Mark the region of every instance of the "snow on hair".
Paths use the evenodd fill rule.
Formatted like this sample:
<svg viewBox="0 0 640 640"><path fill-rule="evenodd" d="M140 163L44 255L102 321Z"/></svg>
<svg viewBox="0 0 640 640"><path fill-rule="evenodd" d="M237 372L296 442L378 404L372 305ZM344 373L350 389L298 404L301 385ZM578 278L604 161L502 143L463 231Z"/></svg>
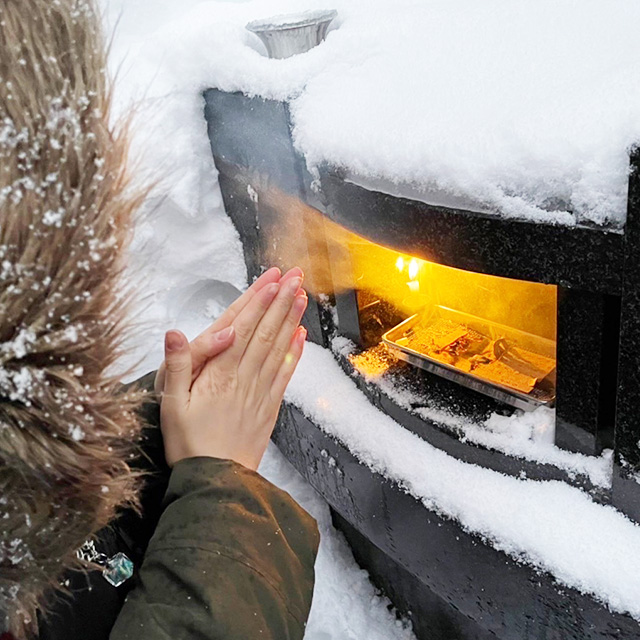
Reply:
<svg viewBox="0 0 640 640"><path fill-rule="evenodd" d="M110 94L106 71L106 55L99 14L92 0L3 0L0 7L0 523L0 611L7 613L9 627L17 638L36 632L35 610L43 605L45 594L57 586L65 569L79 566L74 550L113 518L118 506L136 503L136 476L128 464L141 428L135 411L141 394L121 391L117 379L109 372L122 351L126 332L127 297L121 276L122 255L131 231L132 217L145 194L132 188L126 170L127 126L110 126Z"/></svg>

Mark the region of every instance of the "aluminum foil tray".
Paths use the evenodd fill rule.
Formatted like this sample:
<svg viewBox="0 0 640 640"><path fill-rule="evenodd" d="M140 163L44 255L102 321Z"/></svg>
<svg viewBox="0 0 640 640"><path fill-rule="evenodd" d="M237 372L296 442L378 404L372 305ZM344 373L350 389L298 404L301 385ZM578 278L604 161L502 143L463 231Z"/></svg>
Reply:
<svg viewBox="0 0 640 640"><path fill-rule="evenodd" d="M448 308L435 305L410 317L384 334L382 338L383 342L399 359L496 399L509 405L526 411L530 411L542 405L553 406L555 399L555 384L534 387L528 394L464 371L452 365L440 361L397 342L418 322L431 324L440 318L449 319L473 329L490 338L504 337L515 344L544 356L555 358L555 342ZM550 376L556 376L554 371Z"/></svg>

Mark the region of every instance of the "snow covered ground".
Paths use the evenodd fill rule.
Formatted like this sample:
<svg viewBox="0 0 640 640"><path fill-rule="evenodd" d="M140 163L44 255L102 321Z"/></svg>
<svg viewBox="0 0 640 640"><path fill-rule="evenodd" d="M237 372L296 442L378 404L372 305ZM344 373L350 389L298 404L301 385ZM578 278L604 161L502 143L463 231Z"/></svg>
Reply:
<svg viewBox="0 0 640 640"><path fill-rule="evenodd" d="M276 97L293 96L297 143L313 161L328 160L347 165L363 175L410 181L476 197L508 214L571 223L579 217L599 221L624 219L626 148L635 138L640 121L640 48L633 28L640 10L626 0L617 0L615 13L601 0L568 1L430 0L339 0L331 4L340 11L339 26L322 46L300 57L278 62L261 57L259 43L242 26L251 19L318 6L314 0L253 0L248 2L149 0L102 0L111 26L119 19L110 62L118 74L116 98L121 112L137 100L135 153L139 158L138 171L160 181L140 223L131 258L131 271L147 292L138 316L147 333L138 342L142 370L160 362L163 331L176 325L192 336L208 323L247 282L239 239L224 212L207 139L200 94L203 88L243 89ZM593 594L616 611L627 611L640 619L640 564L632 550L640 545L640 529L615 511L593 503L584 493L559 483L541 483L510 478L454 460L412 435L374 409L338 367L330 353L310 345L287 396L370 466L394 479L431 509L453 518L509 554L550 572L561 582ZM330 525L326 506L276 451L269 450L263 473L285 488L319 519L323 535L315 600L307 634L308 640L400 640L413 636L388 613L385 600L377 597L341 538ZM570 203L576 213L548 212L552 201ZM448 95L450 111L438 110L436 96Z"/></svg>

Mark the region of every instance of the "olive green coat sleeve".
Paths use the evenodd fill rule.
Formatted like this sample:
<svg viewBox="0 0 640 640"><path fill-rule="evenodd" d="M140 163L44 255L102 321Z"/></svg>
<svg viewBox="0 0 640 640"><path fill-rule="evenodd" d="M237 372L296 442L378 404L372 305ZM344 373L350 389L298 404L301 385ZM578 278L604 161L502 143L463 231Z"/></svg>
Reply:
<svg viewBox="0 0 640 640"><path fill-rule="evenodd" d="M302 638L311 603L314 580L314 565L319 539L316 523L292 498L257 474L232 461L202 457L180 461L173 469L165 498L164 509L140 570L138 584L129 595L110 635L110 640L252 640L296 640Z"/></svg>

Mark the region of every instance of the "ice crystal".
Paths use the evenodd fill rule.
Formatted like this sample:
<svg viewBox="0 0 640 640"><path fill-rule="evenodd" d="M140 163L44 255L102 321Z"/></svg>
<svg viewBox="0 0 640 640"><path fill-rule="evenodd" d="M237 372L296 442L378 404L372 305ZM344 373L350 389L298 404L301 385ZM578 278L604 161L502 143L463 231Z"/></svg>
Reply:
<svg viewBox="0 0 640 640"><path fill-rule="evenodd" d="M69 433L72 439L77 442L82 441L86 435L83 429L78 425L73 425L69 427Z"/></svg>
<svg viewBox="0 0 640 640"><path fill-rule="evenodd" d="M29 328L20 330L13 340L0 344L0 351L6 354L10 354L17 359L21 359L25 357L29 351L29 347L35 343L36 339L36 334Z"/></svg>
<svg viewBox="0 0 640 640"><path fill-rule="evenodd" d="M4 563L8 560L12 565L16 565L26 560L33 560L33 557L28 547L21 538L13 538L9 540L0 540L0 563Z"/></svg>

